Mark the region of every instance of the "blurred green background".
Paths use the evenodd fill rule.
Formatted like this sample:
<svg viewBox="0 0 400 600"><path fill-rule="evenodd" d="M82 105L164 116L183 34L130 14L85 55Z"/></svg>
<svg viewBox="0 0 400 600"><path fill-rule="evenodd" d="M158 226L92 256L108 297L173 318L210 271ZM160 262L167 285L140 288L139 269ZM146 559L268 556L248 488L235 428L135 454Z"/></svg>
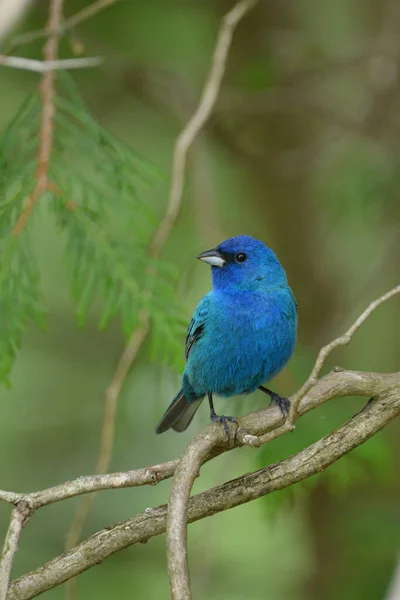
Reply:
<svg viewBox="0 0 400 600"><path fill-rule="evenodd" d="M299 305L299 341L294 358L273 385L281 395L293 393L308 375L319 348L345 329L369 302L400 282L400 201L398 196L400 143L400 38L400 7L396 1L361 0L260 2L238 27L219 99L214 114L190 155L182 213L162 255L180 272L179 300L188 322L200 297L210 289L210 271L194 259L197 253L233 235L248 233L260 238L275 249L286 269ZM386 600L400 547L400 424L395 423L322 475L296 487L189 526L189 548L194 598L215 600ZM84 330L78 330L63 261L63 243L42 203L34 221L36 249L42 270L42 288L49 313L46 334L33 328L26 334L13 371L11 390L0 389L0 488L31 492L93 471L98 449L104 394L125 341L117 324L99 333L97 308L93 310ZM79 42L87 55L104 55L104 65L73 76L95 119L163 173L165 177L141 195L161 216L166 202L174 139L193 111L208 69L220 21L233 2L212 0L122 0L69 33L62 43L62 56L69 56ZM177 458L193 435L209 420L205 405L187 433L156 436L153 428L179 386L179 372L158 360L150 360L146 343L120 397L112 470L126 470ZM78 599L169 598L163 535L118 554L78 578ZM203 468L196 492L283 458L335 428L362 406L363 400L346 398L333 402L302 419L296 431L258 451L243 449L222 456ZM336 352L329 366L389 372L400 369L399 300L394 298L373 315L347 348ZM60 554L78 500L71 500L40 510L23 532L13 574L17 576ZM84 536L167 500L170 480L153 487L102 493L96 500ZM36 89L37 75L2 68L0 72L0 129L8 124L20 103ZM30 31L46 23L48 2L35 2L16 31ZM261 407L266 399L260 393L234 402L238 415ZM40 57L41 41L14 49L13 54ZM67 17L89 3L70 0L64 4ZM10 510L0 503L0 531L5 532ZM64 599L65 591L61 586L43 595L50 600Z"/></svg>

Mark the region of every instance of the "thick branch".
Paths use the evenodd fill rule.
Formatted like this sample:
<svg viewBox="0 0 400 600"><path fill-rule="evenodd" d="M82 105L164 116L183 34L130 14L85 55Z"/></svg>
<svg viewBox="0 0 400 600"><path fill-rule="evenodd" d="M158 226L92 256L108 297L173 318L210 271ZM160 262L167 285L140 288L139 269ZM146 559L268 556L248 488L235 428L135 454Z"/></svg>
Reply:
<svg viewBox="0 0 400 600"><path fill-rule="evenodd" d="M4 544L0 562L0 600L7 600L7 595L10 575L15 554L18 549L18 544L22 529L28 519L33 512L31 504L29 501L21 500L13 510Z"/></svg>
<svg viewBox="0 0 400 600"><path fill-rule="evenodd" d="M353 395L374 396L372 400L346 424L316 443L297 454L275 464L194 496L189 503L188 520L192 522L212 515L286 487L320 472L357 446L363 443L393 419L400 415L400 373L382 375L357 372L342 372L328 374L311 390L303 402L322 402L334 397ZM143 542L166 531L166 505L144 512L128 520L99 532L66 554L58 557L36 570L12 582L9 593L9 600L28 600L72 578L116 552L136 543ZM202 436L223 444L221 429L216 425L210 425L197 439ZM248 420L256 424L258 413L253 413Z"/></svg>
<svg viewBox="0 0 400 600"><path fill-rule="evenodd" d="M175 472L170 494L167 533L168 564L172 595L173 600L191 600L191 595L187 551L187 517L188 505L192 487L201 466L214 447L212 437L198 436L189 445L183 455ZM258 447L294 429L294 420L300 414L298 408L301 401L305 394L317 384L319 375L328 356L336 347L349 343L355 333L376 308L396 294L400 292L400 285L373 302L369 306L358 318L343 336L336 339L322 349L319 354L311 375L302 387L291 400L291 411L285 422L280 426L266 432L258 437L238 429L236 436L236 441L254 447Z"/></svg>
<svg viewBox="0 0 400 600"><path fill-rule="evenodd" d="M156 484L171 477L174 473L179 461L176 459L168 462L131 471L97 475L81 476L74 480L39 491L26 494L0 490L0 500L16 505L22 500L29 500L34 510L47 505L92 492ZM342 371L338 373L331 373L322 378L318 383L303 399L299 407L300 417L331 399L353 395L368 396L372 393L379 394L398 387L400 380L400 373L388 374L382 374L351 371ZM248 435L259 436L263 431L276 430L282 418L281 411L273 405L264 409L245 415L239 419L239 432L236 439L227 440L226 436L217 425L210 424L197 437L212 437L213 450L205 458L204 463L223 453L241 445L240 431L246 431Z"/></svg>

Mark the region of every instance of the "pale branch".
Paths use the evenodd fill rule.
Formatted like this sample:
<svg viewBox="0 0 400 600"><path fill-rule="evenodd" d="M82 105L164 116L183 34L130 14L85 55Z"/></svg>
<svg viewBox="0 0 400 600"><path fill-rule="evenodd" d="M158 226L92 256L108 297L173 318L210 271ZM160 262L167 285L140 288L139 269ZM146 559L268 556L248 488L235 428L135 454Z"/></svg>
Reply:
<svg viewBox="0 0 400 600"><path fill-rule="evenodd" d="M27 493L19 493L0 490L0 501L8 502L15 505L22 500L28 500L34 510L61 501L84 494L105 490L117 489L147 485L152 485L171 477L180 461L175 460L135 470L98 475L81 476L74 480L35 492ZM356 394L362 396L368 396L371 389L377 395L397 386L400 380L400 373L388 374L368 373L353 371L342 371L338 374L333 372L320 379L316 385L304 397L299 407L299 414L302 416L312 410L317 408L330 399ZM263 432L270 430L276 431L282 419L281 411L273 404L264 409L245 415L238 420L239 426L238 435L228 441L225 434L218 425L212 424L208 425L199 435L204 436L211 435L214 441L214 448L206 457L204 463L225 452L246 444L241 440L242 434L258 436Z"/></svg>
<svg viewBox="0 0 400 600"><path fill-rule="evenodd" d="M32 0L2 0L0 3L0 41L11 31L17 21L21 18L29 6L32 2Z"/></svg>
<svg viewBox="0 0 400 600"><path fill-rule="evenodd" d="M66 31L70 30L84 21L94 16L98 13L116 3L119 0L98 0L79 11L74 15L62 21L56 32L61 36ZM10 46L13 47L23 44L29 43L38 39L47 37L50 33L49 27L45 27L37 30L18 35L13 37Z"/></svg>
<svg viewBox="0 0 400 600"><path fill-rule="evenodd" d="M384 374L353 372L333 372L319 380L303 399L302 404L314 403L318 405L332 398L351 395L373 397L366 406L347 423L299 453L277 463L218 486L195 496L189 502L188 521L193 522L255 499L296 483L322 471L354 448L366 441L400 414L400 373ZM9 600L28 600L64 582L104 560L109 556L135 543L143 543L166 530L167 506L164 505L144 512L95 534L66 554L59 556L37 569L12 582L9 589ZM212 438L211 446L218 442L222 447L226 442L221 428L214 424L209 426L195 439ZM253 432L257 431L257 412L247 416L255 426Z"/></svg>
<svg viewBox="0 0 400 600"><path fill-rule="evenodd" d="M266 443L287 432L293 431L298 414L298 408L304 394L316 383L326 361L331 352L338 347L349 344L353 336L368 318L380 305L394 296L400 293L400 284L371 303L344 334L340 336L322 348L319 353L312 371L309 377L291 400L291 407L288 419L283 423L279 429L265 434L259 437L248 436L243 440L246 444L254 447L258 447Z"/></svg>
<svg viewBox="0 0 400 600"><path fill-rule="evenodd" d="M6 600L8 592L9 582L14 556L18 549L18 543L23 527L33 512L29 499L19 501L13 510L11 515L9 527L6 536L0 562L0 600Z"/></svg>
<svg viewBox="0 0 400 600"><path fill-rule="evenodd" d="M400 555L399 555L389 587L385 596L383 600L399 600L400 596Z"/></svg>
<svg viewBox="0 0 400 600"><path fill-rule="evenodd" d="M400 292L400 284L371 303L344 334L323 347L320 351L313 369L308 379L293 398L289 415L289 421L294 424L296 417L297 409L302 397L316 382L322 370L326 360L333 350L340 346L349 344L353 336L374 311L382 304Z"/></svg>
<svg viewBox="0 0 400 600"><path fill-rule="evenodd" d="M16 504L21 497L21 494L16 493L2 490L0 490L0 501L6 502L12 504Z"/></svg>
<svg viewBox="0 0 400 600"><path fill-rule="evenodd" d="M187 154L196 137L211 115L218 95L225 70L233 34L238 23L249 10L257 4L258 0L241 0L224 17L213 55L211 67L202 92L199 103L193 115L186 124L177 138L174 147L170 190L165 214L150 243L149 256L157 259L172 231L181 210ZM111 383L105 394L105 406L99 455L96 473L104 473L110 465L115 433L115 420L119 396L129 371L150 329L150 317L147 311L142 311L140 325L134 332L121 357ZM78 542L95 497L87 497L79 507L67 536L66 551ZM148 295L150 291L144 290L144 295Z"/></svg>
<svg viewBox="0 0 400 600"><path fill-rule="evenodd" d="M177 138L175 143L172 170L172 180L169 198L169 209L163 227L158 230L152 244L153 249L163 244L171 225L176 220L183 192L185 170L188 152L195 139L210 117L214 108L220 90L223 77L225 72L234 31L242 18L257 4L259 0L241 0L224 16L222 22L212 59L211 67L202 91L199 103L194 113Z"/></svg>
<svg viewBox="0 0 400 600"><path fill-rule="evenodd" d="M147 335L149 327L149 319L147 315L141 321L141 325L136 329L129 342L122 353L112 380L105 392L104 413L101 435L99 453L95 470L96 476L100 476L105 473L109 469L111 461L115 435L115 427L117 408L119 396L125 380L128 374L130 367L134 361ZM81 535L83 528L95 499L96 493L86 497L78 507L71 525L66 537L65 549L68 550L77 544ZM95 489L90 491L96 492L103 488Z"/></svg>
<svg viewBox="0 0 400 600"><path fill-rule="evenodd" d="M102 63L103 58L99 57L75 58L71 59L55 60L43 61L21 57L0 55L0 65L16 69L26 70L38 73L45 73L57 70L66 70L88 68L95 67Z"/></svg>
<svg viewBox="0 0 400 600"><path fill-rule="evenodd" d="M217 445L211 436L197 436L188 446L180 460L175 472L170 494L167 529L167 554L172 600L190 600L191 596L187 551L187 523L188 505L193 484L205 459ZM293 414L297 418L300 401L318 382L318 378L329 354L338 346L348 344L356 332L378 306L400 292L400 284L370 304L366 310L360 315L346 333L321 349L309 378L291 400L291 408L287 419L279 426L257 437L247 431L243 432L240 427L236 433L236 440L243 444L258 447L294 429Z"/></svg>

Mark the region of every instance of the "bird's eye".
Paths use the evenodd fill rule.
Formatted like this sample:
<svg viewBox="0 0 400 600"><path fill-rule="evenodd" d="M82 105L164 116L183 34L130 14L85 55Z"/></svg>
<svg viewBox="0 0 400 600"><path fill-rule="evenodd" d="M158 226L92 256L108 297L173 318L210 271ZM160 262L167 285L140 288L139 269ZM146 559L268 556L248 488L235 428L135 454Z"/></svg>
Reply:
<svg viewBox="0 0 400 600"><path fill-rule="evenodd" d="M241 252L240 252L236 254L236 258L235 256L237 262L242 263L246 261L247 259L247 255L245 253Z"/></svg>

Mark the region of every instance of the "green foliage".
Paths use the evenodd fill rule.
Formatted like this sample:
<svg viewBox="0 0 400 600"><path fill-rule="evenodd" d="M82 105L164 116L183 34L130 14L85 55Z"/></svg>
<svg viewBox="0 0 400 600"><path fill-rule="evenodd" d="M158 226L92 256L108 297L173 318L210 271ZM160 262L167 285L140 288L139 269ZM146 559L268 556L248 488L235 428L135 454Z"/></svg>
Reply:
<svg viewBox="0 0 400 600"><path fill-rule="evenodd" d="M148 245L158 224L153 210L140 200L140 188L151 183L159 174L100 126L90 115L69 78L64 75L61 79L60 92L56 99L54 146L49 174L52 192L47 195L47 203L65 240L65 259L70 277L78 324L82 327L95 300L101 303L100 327L105 328L113 317L119 316L127 339L139 324L142 311L148 312L153 322L153 354L162 350L164 359L175 363L181 350L180 338L184 331L175 293L177 274L171 265L148 257ZM13 230L35 185L39 131L40 102L36 94L18 113L2 140L0 227L1 237L1 336L0 381L6 381L23 333L30 321L41 321L43 312L39 307L40 296L38 267L29 244L30 219L20 235L13 234Z"/></svg>
<svg viewBox="0 0 400 600"><path fill-rule="evenodd" d="M28 324L32 321L42 325L44 312L41 302L39 283L39 275L28 232L24 231L20 236L13 235L13 230L24 208L24 199L32 194L35 183L35 179L38 120L40 106L36 97L31 97L19 110L14 120L3 134L0 143L0 313L0 381L9 386L9 375L15 357L21 342L22 335Z"/></svg>

